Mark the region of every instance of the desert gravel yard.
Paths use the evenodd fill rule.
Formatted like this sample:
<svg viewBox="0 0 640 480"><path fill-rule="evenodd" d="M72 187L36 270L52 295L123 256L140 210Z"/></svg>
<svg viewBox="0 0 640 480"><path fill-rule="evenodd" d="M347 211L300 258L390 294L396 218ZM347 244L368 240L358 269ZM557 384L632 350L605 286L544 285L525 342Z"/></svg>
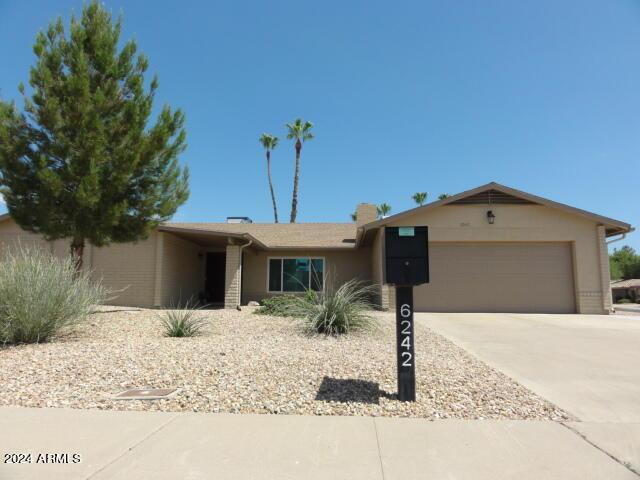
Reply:
<svg viewBox="0 0 640 480"><path fill-rule="evenodd" d="M566 413L504 375L489 367L449 341L418 323L416 327L417 403L402 403L392 398L396 390L395 365L395 334L393 314L379 313L380 327L376 332L353 334L339 338L305 335L294 320L252 314L252 307L242 311L230 310L202 311L209 323L205 335L191 338L164 338L159 323L157 310L106 309L91 316L88 322L74 333L50 343L0 348L0 405L106 409L288 414L403 416L438 418L567 419ZM162 388L177 387L182 391L173 398L161 400L110 400L119 391L131 388Z"/></svg>

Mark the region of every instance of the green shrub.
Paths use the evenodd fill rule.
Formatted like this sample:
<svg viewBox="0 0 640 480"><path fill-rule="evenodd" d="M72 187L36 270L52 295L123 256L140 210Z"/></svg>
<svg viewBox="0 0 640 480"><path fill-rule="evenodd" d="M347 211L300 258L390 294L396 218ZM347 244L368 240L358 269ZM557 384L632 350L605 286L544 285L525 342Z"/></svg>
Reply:
<svg viewBox="0 0 640 480"><path fill-rule="evenodd" d="M165 310L158 316L164 331L164 335L168 337L193 337L201 334L207 323L206 319L199 315L198 311L202 309L193 305L192 306L188 300L184 306L177 305L169 310Z"/></svg>
<svg viewBox="0 0 640 480"><path fill-rule="evenodd" d="M0 262L0 343L35 343L50 340L58 334L84 320L97 304L103 303L108 293L99 282L91 281L89 272L84 271L76 275L74 263L70 257L61 259L41 250L24 247L6 252Z"/></svg>
<svg viewBox="0 0 640 480"><path fill-rule="evenodd" d="M310 332L332 335L346 334L353 331L370 329L378 325L375 317L371 315L374 306L371 300L375 292L375 287L353 279L334 289L327 285L324 292L309 292L304 296L296 297L291 309L293 315L301 317Z"/></svg>
<svg viewBox="0 0 640 480"><path fill-rule="evenodd" d="M617 303L622 304L627 304L632 303L630 299L628 298L622 298L618 300Z"/></svg>
<svg viewBox="0 0 640 480"><path fill-rule="evenodd" d="M260 302L260 307L254 311L255 314L270 315L276 316L289 317L294 315L292 308L296 301L296 296L292 295L279 295L263 299Z"/></svg>

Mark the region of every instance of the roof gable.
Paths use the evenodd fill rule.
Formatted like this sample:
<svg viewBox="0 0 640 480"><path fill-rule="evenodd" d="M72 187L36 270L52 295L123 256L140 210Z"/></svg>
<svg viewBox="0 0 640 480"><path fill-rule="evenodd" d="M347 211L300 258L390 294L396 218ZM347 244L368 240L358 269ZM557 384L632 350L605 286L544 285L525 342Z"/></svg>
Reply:
<svg viewBox="0 0 640 480"><path fill-rule="evenodd" d="M540 205L561 210L568 213L584 217L607 226L607 236L628 232L632 230L631 225L617 220L602 216L541 197L493 182L475 188L413 209L411 209L367 224L362 227L364 232L383 226L390 222L395 221L420 212L447 205L498 204L527 204Z"/></svg>

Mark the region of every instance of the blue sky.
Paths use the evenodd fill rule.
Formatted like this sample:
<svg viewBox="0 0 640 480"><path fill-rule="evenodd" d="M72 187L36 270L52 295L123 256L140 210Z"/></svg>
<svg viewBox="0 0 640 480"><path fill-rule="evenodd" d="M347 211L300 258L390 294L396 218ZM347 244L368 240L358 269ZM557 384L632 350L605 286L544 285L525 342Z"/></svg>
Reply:
<svg viewBox="0 0 640 480"><path fill-rule="evenodd" d="M629 0L543 0L523 2L488 0L386 2L376 1L259 1L197 2L109 0L106 7L124 15L123 39L134 38L150 60L150 71L159 75L158 107L165 102L186 112L189 148L180 159L191 168L191 198L173 218L180 221L221 221L227 216L248 215L256 221L273 221L263 153L257 139L265 131L284 137L284 123L300 116L314 122L317 138L303 146L299 221L347 221L357 202L390 203L394 213L412 207L411 193L428 190L432 200L442 192L454 193L493 181L638 225L640 215L640 2ZM35 34L53 18L81 11L81 1L0 1L0 95L17 99L17 83L27 80ZM273 157L274 178L281 218L289 218L294 158L293 144L283 138ZM631 234L626 242L640 250L640 234Z"/></svg>

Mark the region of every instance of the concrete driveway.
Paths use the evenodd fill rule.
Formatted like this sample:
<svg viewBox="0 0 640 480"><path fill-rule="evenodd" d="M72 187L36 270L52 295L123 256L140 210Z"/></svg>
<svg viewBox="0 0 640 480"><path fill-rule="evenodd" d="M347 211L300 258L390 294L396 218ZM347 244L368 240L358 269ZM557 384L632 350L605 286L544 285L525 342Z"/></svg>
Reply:
<svg viewBox="0 0 640 480"><path fill-rule="evenodd" d="M614 307L618 315L640 315L640 304L615 304Z"/></svg>
<svg viewBox="0 0 640 480"><path fill-rule="evenodd" d="M499 314L436 314L422 313L415 316L418 320L491 365L567 411L576 417L576 422L568 422L567 426L577 431L596 446L640 471L640 322L633 316Z"/></svg>

